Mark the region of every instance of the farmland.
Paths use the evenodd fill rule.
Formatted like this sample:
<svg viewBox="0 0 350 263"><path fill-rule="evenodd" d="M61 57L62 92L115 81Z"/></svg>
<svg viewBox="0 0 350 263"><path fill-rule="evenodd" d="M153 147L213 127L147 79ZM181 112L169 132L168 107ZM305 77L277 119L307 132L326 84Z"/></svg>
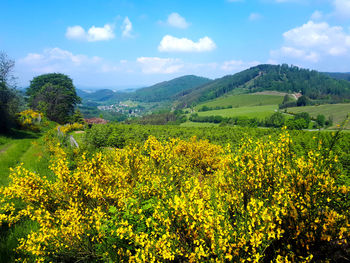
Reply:
<svg viewBox="0 0 350 263"><path fill-rule="evenodd" d="M293 113L298 113L305 112L309 113L312 117L317 117L317 115L321 114L325 116L327 118L332 118L333 120L333 127L336 127L337 125L341 125L346 119L350 112L350 104L327 104L323 105L313 106L298 107L288 108L287 111ZM346 128L350 129L350 124L348 123L347 122Z"/></svg>
<svg viewBox="0 0 350 263"><path fill-rule="evenodd" d="M214 108L218 106L223 107L227 106L231 106L235 108L252 106L275 105L282 103L283 97L284 96L273 95L251 94L240 94L238 95L229 95L221 97L217 99L202 103L194 107L197 110L204 106L205 105L209 107Z"/></svg>
<svg viewBox="0 0 350 263"><path fill-rule="evenodd" d="M216 110L202 112L198 112L199 117L200 116L214 116L216 115L224 117L240 117L255 118L262 119L271 115L278 109L278 105L266 105L264 106L246 106L237 108L233 108Z"/></svg>

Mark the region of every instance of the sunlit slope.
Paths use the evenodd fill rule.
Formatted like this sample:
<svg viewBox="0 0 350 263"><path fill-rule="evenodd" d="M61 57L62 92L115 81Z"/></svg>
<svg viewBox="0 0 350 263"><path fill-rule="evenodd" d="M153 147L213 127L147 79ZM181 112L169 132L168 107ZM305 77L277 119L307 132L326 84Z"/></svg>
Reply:
<svg viewBox="0 0 350 263"><path fill-rule="evenodd" d="M248 94L241 94L239 95L226 95L216 99L198 104L195 108L197 110L203 107L204 106L206 106L210 108L221 107L226 107L230 106L235 107L261 106L266 105L277 105L283 102L283 96L275 95Z"/></svg>
<svg viewBox="0 0 350 263"><path fill-rule="evenodd" d="M320 114L324 115L328 120L329 116L333 121L333 127L337 127L335 126L342 124L342 122L346 119L347 115L350 115L350 104L324 104L326 105L310 106L298 107L288 108L287 111L293 113L308 112L312 117L316 117ZM350 126L349 121L346 126L346 128L350 129Z"/></svg>

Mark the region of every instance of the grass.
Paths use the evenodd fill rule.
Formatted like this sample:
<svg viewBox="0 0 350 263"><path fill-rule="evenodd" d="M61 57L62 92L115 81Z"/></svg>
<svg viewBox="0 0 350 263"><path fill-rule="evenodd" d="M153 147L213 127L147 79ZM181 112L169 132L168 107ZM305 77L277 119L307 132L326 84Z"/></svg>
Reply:
<svg viewBox="0 0 350 263"><path fill-rule="evenodd" d="M254 118L263 119L273 114L274 112L278 107L277 105L266 105L264 106L258 106L244 107L225 109L219 110L215 110L202 112L198 112L199 117L200 116L216 116L216 115L224 117L243 117Z"/></svg>
<svg viewBox="0 0 350 263"><path fill-rule="evenodd" d="M333 120L333 124L332 128L334 128L338 125L342 124L342 123L346 118L347 115L350 115L350 104L327 104L323 105L313 106L298 107L288 108L287 110L288 112L297 113L305 112L309 113L312 117L316 117L320 114L324 115L327 120L330 116ZM348 122L345 128L350 129L350 123Z"/></svg>
<svg viewBox="0 0 350 263"><path fill-rule="evenodd" d="M37 172L41 171L46 173L47 169L43 168L48 165L48 159L43 158L43 144L39 138L43 135L42 134L18 130L13 130L10 134L6 135L0 135L0 186L8 185L8 178L10 171L10 167L14 167L21 163L24 163L24 167Z"/></svg>
<svg viewBox="0 0 350 263"><path fill-rule="evenodd" d="M34 141L32 141L30 146L25 153L21 156L20 161L20 163L23 163L23 167L29 170L48 177L52 172L49 168L50 159L44 148L44 143L42 138L39 139Z"/></svg>
<svg viewBox="0 0 350 263"><path fill-rule="evenodd" d="M25 238L31 231L36 229L38 225L34 222L29 220L23 220L10 227L6 224L1 225L0 230L0 263L15 262L16 257L21 256L25 256L19 252L14 251L18 246L18 240L21 238Z"/></svg>
<svg viewBox="0 0 350 263"><path fill-rule="evenodd" d="M52 172L48 169L49 159L44 150L44 143L42 137L40 138L41 134L40 134L15 130L9 135L0 135L0 186L6 186L9 182L10 167L14 167L22 162L24 167L39 174L48 176ZM14 250L18 245L18 240L21 238L25 238L31 231L37 227L35 223L29 220L21 220L21 221L10 227L6 224L2 224L0 227L0 263L4 262L15 262L15 258L22 255Z"/></svg>
<svg viewBox="0 0 350 263"><path fill-rule="evenodd" d="M198 105L194 108L197 110L204 106L204 105L210 107L225 107L229 106L238 107L257 106L272 105L277 105L283 102L283 96L277 95L273 95L251 94L241 94L239 95L229 95L218 98L211 101L205 102Z"/></svg>
<svg viewBox="0 0 350 263"><path fill-rule="evenodd" d="M0 185L7 185L8 183L8 176L10 171L10 167L13 167L19 164L21 156L28 150L31 145L32 139L18 139L10 141L7 144L3 145L2 150L0 154Z"/></svg>

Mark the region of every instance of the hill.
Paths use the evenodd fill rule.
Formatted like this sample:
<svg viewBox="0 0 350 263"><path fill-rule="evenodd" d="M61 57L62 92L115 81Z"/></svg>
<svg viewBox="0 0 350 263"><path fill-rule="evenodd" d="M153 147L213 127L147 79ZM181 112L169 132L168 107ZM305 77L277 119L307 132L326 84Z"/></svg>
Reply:
<svg viewBox="0 0 350 263"><path fill-rule="evenodd" d="M98 103L102 103L102 104L110 102L118 102L120 101L129 99L131 93L119 91L115 91L108 89L102 89L91 92L87 92L80 89L77 89L77 95L82 98L84 104L89 102L90 104L91 102Z"/></svg>
<svg viewBox="0 0 350 263"><path fill-rule="evenodd" d="M134 100L146 102L157 102L165 100L172 100L176 94L183 94L189 90L208 83L212 81L207 78L195 76L196 75L187 75L167 81L162 82L149 87L139 89L132 94L130 94Z"/></svg>
<svg viewBox="0 0 350 263"><path fill-rule="evenodd" d="M350 81L350 72L348 73L331 72L322 72L325 74L333 78L337 79Z"/></svg>
<svg viewBox="0 0 350 263"><path fill-rule="evenodd" d="M264 64L256 66L235 74L222 77L211 82L188 91L187 94L177 94L177 99L176 106L180 108L197 104L201 102L208 101L220 97L225 94L238 90L242 93L251 93L269 90L291 93L299 92L306 96L312 100L320 102L330 102L334 103L350 101L350 84L348 81L335 79L325 74L312 70L304 69L293 66L289 66L285 64L281 65L272 65Z"/></svg>
<svg viewBox="0 0 350 263"><path fill-rule="evenodd" d="M216 99L201 103L194 107L195 110L204 111L203 109L213 109L232 108L236 108L244 106L246 107L253 106L274 105L278 105L282 103L284 95L272 95L257 93L253 93L251 94L244 94L232 95L230 94L222 96ZM286 93L281 93L284 94Z"/></svg>
<svg viewBox="0 0 350 263"><path fill-rule="evenodd" d="M175 99L173 95L186 92L201 85L209 83L211 80L207 78L191 75L176 78L171 80L158 83L149 87L142 88L132 92L122 91L113 91L109 89L102 89L92 92L87 92L81 89L77 89L77 94L83 99L83 103L92 102L101 103L103 104L111 102L112 103L118 102L126 100L133 100L141 102L155 102L170 101Z"/></svg>

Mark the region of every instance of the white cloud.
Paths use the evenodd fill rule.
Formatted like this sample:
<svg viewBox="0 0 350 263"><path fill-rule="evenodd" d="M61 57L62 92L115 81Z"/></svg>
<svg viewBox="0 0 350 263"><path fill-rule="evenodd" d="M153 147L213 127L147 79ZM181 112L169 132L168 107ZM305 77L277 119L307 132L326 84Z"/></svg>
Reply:
<svg viewBox="0 0 350 263"><path fill-rule="evenodd" d="M327 22L317 23L310 21L309 22L301 26L288 31L283 34L285 41L290 44L297 47L312 48L313 50L317 49L321 51L333 55L337 54L331 50L343 50L343 52L338 52L337 55L345 54L350 46L350 35L348 35L344 32L342 27L338 26L330 26Z"/></svg>
<svg viewBox="0 0 350 263"><path fill-rule="evenodd" d="M241 71L248 68L261 64L261 63L257 61L245 62L241 60L231 60L229 61L225 61L221 67L221 69L225 71L236 72Z"/></svg>
<svg viewBox="0 0 350 263"><path fill-rule="evenodd" d="M68 39L85 40L86 38L86 33L84 29L81 26L77 25L77 26L68 27L66 32L66 36Z"/></svg>
<svg viewBox="0 0 350 263"><path fill-rule="evenodd" d="M299 27L297 27L288 31L283 34L285 44L278 50L271 51L272 58L284 57L295 58L303 61L307 61L315 63L328 57L349 56L350 46L350 35L344 32L343 28L339 26L331 26L325 22L318 23L310 21Z"/></svg>
<svg viewBox="0 0 350 263"><path fill-rule="evenodd" d="M184 17L175 12L174 12L169 15L167 20L167 24L174 27L184 29L188 27L189 25L189 24Z"/></svg>
<svg viewBox="0 0 350 263"><path fill-rule="evenodd" d="M89 28L87 32L82 27L78 25L70 27L68 27L66 32L66 36L68 39L77 40L90 41L88 42L104 41L112 39L115 37L113 30L113 26L109 24L107 24L103 26L105 27L97 27L93 26Z"/></svg>
<svg viewBox="0 0 350 263"><path fill-rule="evenodd" d="M348 0L334 0L333 3L333 4L335 11L335 15L342 18L350 18L350 1Z"/></svg>
<svg viewBox="0 0 350 263"><path fill-rule="evenodd" d="M249 16L249 20L251 21L255 21L260 19L263 17L258 13L251 13Z"/></svg>
<svg viewBox="0 0 350 263"><path fill-rule="evenodd" d="M143 73L148 74L170 74L178 72L180 69L184 67L184 64L178 59L170 58L148 57L141 57L137 58L137 63L141 64L142 70Z"/></svg>
<svg viewBox="0 0 350 263"><path fill-rule="evenodd" d="M323 18L323 13L320 11L316 10L311 16L310 19L313 21L317 21Z"/></svg>
<svg viewBox="0 0 350 263"><path fill-rule="evenodd" d="M96 56L90 57L80 54L76 55L66 50L56 47L45 49L41 54L35 53L29 53L26 57L19 59L18 64L27 68L32 72L42 74L42 73L59 72L64 72L69 74L73 71L91 71L95 72L99 71L105 63L102 58Z"/></svg>
<svg viewBox="0 0 350 263"><path fill-rule="evenodd" d="M103 26L105 27L97 27L93 26L88 30L87 37L88 41L94 42L95 41L103 41L113 39L115 36L113 32L113 28L111 25L107 24Z"/></svg>
<svg viewBox="0 0 350 263"><path fill-rule="evenodd" d="M319 61L320 57L321 56L317 53L312 51L307 51L300 49L299 49L292 47L286 46L282 46L279 50L275 50L270 52L271 56L275 58L279 57L280 58L294 58L311 62L315 63Z"/></svg>
<svg viewBox="0 0 350 263"><path fill-rule="evenodd" d="M125 37L132 37L131 32L132 28L132 24L128 17L125 17L125 18L121 27L122 31L122 36Z"/></svg>
<svg viewBox="0 0 350 263"><path fill-rule="evenodd" d="M216 46L212 39L206 36L202 38L199 39L197 43L189 39L185 38L177 38L170 35L165 35L167 36L164 36L160 43L157 49L161 52L201 52L210 51L216 48Z"/></svg>

